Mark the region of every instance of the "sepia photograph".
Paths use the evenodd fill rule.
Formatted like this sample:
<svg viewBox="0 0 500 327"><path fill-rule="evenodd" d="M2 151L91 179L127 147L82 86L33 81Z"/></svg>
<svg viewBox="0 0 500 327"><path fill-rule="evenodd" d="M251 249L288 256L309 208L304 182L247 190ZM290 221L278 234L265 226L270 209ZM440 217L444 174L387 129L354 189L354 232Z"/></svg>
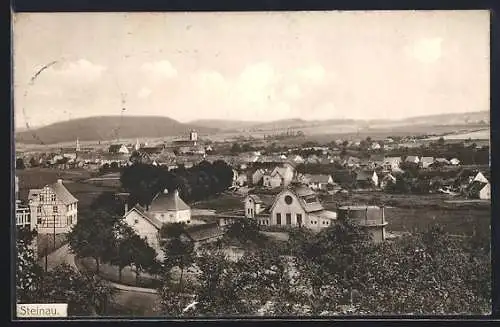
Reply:
<svg viewBox="0 0 500 327"><path fill-rule="evenodd" d="M12 13L12 96L15 169L11 171L16 214L12 221L15 306L14 319L109 318L203 319L226 318L324 318L390 316L404 317L466 315L483 316L492 314L490 114L490 12L486 10L408 11L116 12Z"/></svg>

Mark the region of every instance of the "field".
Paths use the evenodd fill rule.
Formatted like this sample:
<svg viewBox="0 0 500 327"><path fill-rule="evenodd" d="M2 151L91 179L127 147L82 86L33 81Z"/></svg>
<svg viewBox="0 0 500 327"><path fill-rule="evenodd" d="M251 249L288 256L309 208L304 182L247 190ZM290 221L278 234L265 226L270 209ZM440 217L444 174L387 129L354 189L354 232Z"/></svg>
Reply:
<svg viewBox="0 0 500 327"><path fill-rule="evenodd" d="M57 181L57 179L63 179L65 187L79 200L79 208L83 208L88 207L93 200L102 192L107 191L115 191L115 188L89 184L83 181L91 177L89 172L83 169L67 170L62 170L46 168L28 168L30 169L16 170L16 174L19 178L19 196L21 200L26 200L30 189L43 187L45 185L53 183Z"/></svg>
<svg viewBox="0 0 500 327"><path fill-rule="evenodd" d="M403 232L425 231L429 226L438 224L442 226L446 232L456 235L471 235L475 232L475 234L490 239L491 207L489 203L485 202L474 202L450 203L445 201L457 199L449 196L440 194L422 195L394 195L381 192L365 192L363 193L354 193L349 195L345 198L335 196L325 200L325 205L328 209L333 210L339 205L352 205L357 204L380 205L385 205L385 216L389 223L388 226L388 231Z"/></svg>
<svg viewBox="0 0 500 327"><path fill-rule="evenodd" d="M490 138L490 130L488 129L483 129L485 130L474 131L463 133L452 134L446 135L443 136L443 139L448 140L465 140L471 138L469 139L476 140L474 139L481 140L489 140ZM428 138L428 140L436 140L440 138L438 137L431 137L433 138Z"/></svg>

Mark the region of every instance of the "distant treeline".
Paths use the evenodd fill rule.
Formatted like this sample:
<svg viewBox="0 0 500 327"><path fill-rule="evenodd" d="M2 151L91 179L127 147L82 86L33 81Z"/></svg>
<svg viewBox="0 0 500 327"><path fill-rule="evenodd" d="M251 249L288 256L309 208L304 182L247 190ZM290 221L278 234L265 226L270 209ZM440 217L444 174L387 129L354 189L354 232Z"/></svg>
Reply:
<svg viewBox="0 0 500 327"><path fill-rule="evenodd" d="M167 167L156 166L140 163L124 168L120 180L123 188L130 193L130 204L148 205L156 194L166 189L170 191L177 189L182 199L188 202L203 200L211 196L222 192L232 185L233 171L231 167L225 161L219 160L212 163L204 161L188 169L182 167L169 171Z"/></svg>

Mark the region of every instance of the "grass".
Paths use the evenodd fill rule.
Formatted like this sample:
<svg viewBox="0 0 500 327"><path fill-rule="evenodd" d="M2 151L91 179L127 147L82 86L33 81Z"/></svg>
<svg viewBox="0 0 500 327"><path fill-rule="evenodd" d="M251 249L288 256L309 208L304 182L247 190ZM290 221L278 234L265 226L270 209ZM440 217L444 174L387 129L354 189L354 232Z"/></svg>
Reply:
<svg viewBox="0 0 500 327"><path fill-rule="evenodd" d="M55 247L54 244L53 234L38 234L37 237L38 257L41 258L48 254L49 254L60 248L67 243L67 239L66 234L56 234L55 241Z"/></svg>
<svg viewBox="0 0 500 327"><path fill-rule="evenodd" d="M234 195L226 194L222 194L214 198L202 201L192 204L192 208L201 209L211 209L217 212L222 212L230 210L238 209L242 209L242 198Z"/></svg>
<svg viewBox="0 0 500 327"><path fill-rule="evenodd" d="M476 235L490 239L491 208L488 204L482 203L465 203L461 204L451 203L446 203L445 200L450 200L449 196L437 194L427 195L393 195L380 192L372 192L370 193L352 193L349 197L344 199L330 198L325 201L325 207L330 210L335 210L338 205L352 205L356 204L381 205L386 205L385 214L388 221L388 230L393 231L402 232L425 231L429 226L440 224L446 232L459 235L471 235L475 228Z"/></svg>
<svg viewBox="0 0 500 327"><path fill-rule="evenodd" d="M104 279L113 282L125 285L137 287L149 288L154 289L159 285L159 281L145 273L140 274L138 282L136 280L136 275L134 271L129 267L125 267L122 271L122 277L121 282L119 279L118 268L109 264L104 263L100 263L99 275ZM96 272L96 267L95 260L91 258L75 258L75 262L80 270Z"/></svg>

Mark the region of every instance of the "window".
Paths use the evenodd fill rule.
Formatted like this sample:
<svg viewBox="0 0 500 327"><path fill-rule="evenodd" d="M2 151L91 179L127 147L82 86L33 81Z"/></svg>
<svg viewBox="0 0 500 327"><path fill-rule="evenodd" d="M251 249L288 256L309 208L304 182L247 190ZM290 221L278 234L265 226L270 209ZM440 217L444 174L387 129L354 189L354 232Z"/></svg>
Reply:
<svg viewBox="0 0 500 327"><path fill-rule="evenodd" d="M292 214L288 213L286 215L286 223L287 225L291 225L291 215Z"/></svg>
<svg viewBox="0 0 500 327"><path fill-rule="evenodd" d="M138 224L139 220L137 219L135 219L134 222L136 224Z"/></svg>
<svg viewBox="0 0 500 327"><path fill-rule="evenodd" d="M42 206L38 206L37 209L37 213L41 214L42 212Z"/></svg>
<svg viewBox="0 0 500 327"><path fill-rule="evenodd" d="M56 201L56 195L55 194L51 194L50 200L52 201Z"/></svg>
<svg viewBox="0 0 500 327"><path fill-rule="evenodd" d="M285 196L285 203L289 205L293 202L293 200L291 196L290 195L286 195L288 196Z"/></svg>
<svg viewBox="0 0 500 327"><path fill-rule="evenodd" d="M42 219L43 218L39 217L37 219L37 224L40 225L42 224Z"/></svg>
<svg viewBox="0 0 500 327"><path fill-rule="evenodd" d="M296 214L297 225L298 224L300 226L302 226L302 214Z"/></svg>
<svg viewBox="0 0 500 327"><path fill-rule="evenodd" d="M53 211L54 213L58 213L58 207L57 206L53 206Z"/></svg>
<svg viewBox="0 0 500 327"><path fill-rule="evenodd" d="M281 213L277 213L276 216L277 225L281 225Z"/></svg>
<svg viewBox="0 0 500 327"><path fill-rule="evenodd" d="M39 199L40 197L40 202L44 202L45 200L45 198L43 194L40 194Z"/></svg>

